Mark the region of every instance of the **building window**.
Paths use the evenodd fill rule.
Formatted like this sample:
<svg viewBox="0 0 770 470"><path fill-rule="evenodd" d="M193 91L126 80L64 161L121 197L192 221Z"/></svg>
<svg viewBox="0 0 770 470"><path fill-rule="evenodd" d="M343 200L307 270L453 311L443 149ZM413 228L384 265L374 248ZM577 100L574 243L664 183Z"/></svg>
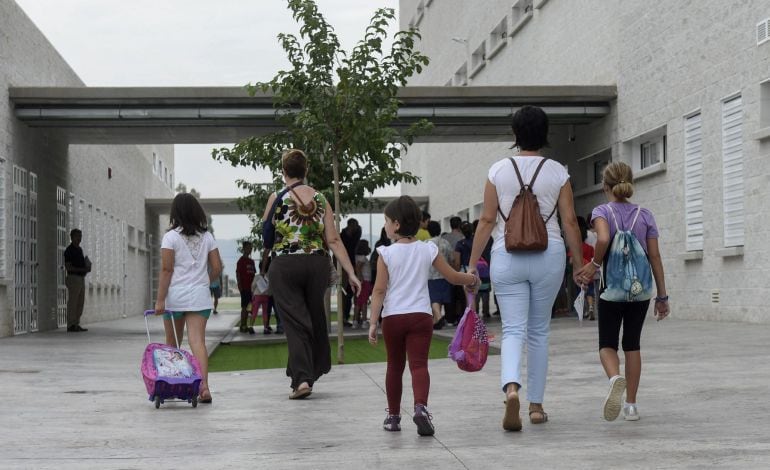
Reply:
<svg viewBox="0 0 770 470"><path fill-rule="evenodd" d="M493 57L507 44L508 28L508 18L506 15L491 32L488 39L488 44L489 50L487 54L487 61Z"/></svg>
<svg viewBox="0 0 770 470"><path fill-rule="evenodd" d="M153 157L153 166L152 171L153 169L153 174L157 174L158 164L158 160L157 156L155 152L152 153Z"/></svg>
<svg viewBox="0 0 770 470"><path fill-rule="evenodd" d="M532 18L533 12L533 0L518 0L513 6L511 16L512 23L511 32L511 36L517 33L523 26L527 22Z"/></svg>
<svg viewBox="0 0 770 470"><path fill-rule="evenodd" d="M760 84L760 128L770 128L770 78Z"/></svg>
<svg viewBox="0 0 770 470"><path fill-rule="evenodd" d="M611 159L611 152L609 150L600 153L593 162L593 185L603 184L603 172L606 166L610 163Z"/></svg>
<svg viewBox="0 0 770 470"><path fill-rule="evenodd" d="M629 140L623 143L624 153L627 159L630 156L631 166L634 171L646 170L665 169L667 146L667 129L665 125L660 127L645 133Z"/></svg>
<svg viewBox="0 0 770 470"><path fill-rule="evenodd" d="M641 169L644 169L660 163L665 160L666 146L666 136L664 135L642 143L640 145L640 153Z"/></svg>
<svg viewBox="0 0 770 470"><path fill-rule="evenodd" d="M457 71L454 75L453 80L453 86L467 86L468 82L467 63L463 63L463 64Z"/></svg>
<svg viewBox="0 0 770 470"><path fill-rule="evenodd" d="M160 180L161 179L162 181L163 169L163 164L162 160L159 159L158 162L157 174Z"/></svg>
<svg viewBox="0 0 770 470"><path fill-rule="evenodd" d="M703 251L703 169L702 146L701 113L697 112L684 118L684 152L685 174L685 207L686 251Z"/></svg>
<svg viewBox="0 0 770 470"><path fill-rule="evenodd" d="M1 158L0 159L0 278L6 278L6 207L5 202L6 180L6 160Z"/></svg>
<svg viewBox="0 0 770 470"><path fill-rule="evenodd" d="M421 22L424 16L425 10L425 4L424 0L418 1L415 17L412 21L412 22L415 27L418 26Z"/></svg>
<svg viewBox="0 0 770 470"><path fill-rule="evenodd" d="M473 53L471 56L471 71L469 77L475 76L486 64L486 46L484 41L479 46Z"/></svg>
<svg viewBox="0 0 770 470"><path fill-rule="evenodd" d="M164 177L164 181L168 186L169 182L169 174L167 166L165 169L164 167L164 174L163 179Z"/></svg>
<svg viewBox="0 0 770 470"><path fill-rule="evenodd" d="M723 163L722 168L723 186L724 247L743 246L744 242L745 223L744 218L744 189L743 166L743 122L742 97L739 95L722 102L722 149Z"/></svg>

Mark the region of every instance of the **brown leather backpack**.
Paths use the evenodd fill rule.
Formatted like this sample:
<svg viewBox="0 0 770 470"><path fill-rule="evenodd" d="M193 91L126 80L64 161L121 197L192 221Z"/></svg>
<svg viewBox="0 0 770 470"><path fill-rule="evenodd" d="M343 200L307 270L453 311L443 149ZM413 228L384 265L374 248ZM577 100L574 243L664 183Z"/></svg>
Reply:
<svg viewBox="0 0 770 470"><path fill-rule="evenodd" d="M532 192L532 187L542 167L547 159L543 157L528 185L524 183L514 158L510 157L521 187L520 193L516 196L507 219L498 206L499 212L505 222L505 229L504 238L506 250L510 252L521 251L545 251L548 246L548 237L546 224L556 211L556 204L547 219L543 220L536 195Z"/></svg>

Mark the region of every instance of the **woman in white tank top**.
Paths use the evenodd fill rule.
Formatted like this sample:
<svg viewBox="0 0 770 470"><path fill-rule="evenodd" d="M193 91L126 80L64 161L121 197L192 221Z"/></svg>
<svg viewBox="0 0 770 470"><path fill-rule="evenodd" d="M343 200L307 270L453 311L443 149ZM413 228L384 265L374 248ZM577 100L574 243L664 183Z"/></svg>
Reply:
<svg viewBox="0 0 770 470"><path fill-rule="evenodd" d="M543 161L542 148L547 146L548 118L541 108L524 105L513 117L512 126L519 153L513 157L500 160L491 167L484 191L484 206L476 231L469 266L475 267L491 233L494 239L490 265L490 276L500 309L503 331L501 350L501 385L506 397L506 407L502 425L505 430L518 431L522 427L519 411L519 390L522 385L521 373L523 346L527 345L527 398L529 402L529 416L532 424L544 423L548 418L542 406L546 382L551 311L565 272L566 254L557 219L556 208L563 225L566 238L573 256L575 274L582 266L582 245L573 203L573 197L568 175L564 166L553 160ZM523 181L530 183L542 161L542 166L532 186L543 220L547 220L548 246L545 251L506 251L504 237L505 221L498 217L498 211L508 214L521 188L514 166L518 167Z"/></svg>

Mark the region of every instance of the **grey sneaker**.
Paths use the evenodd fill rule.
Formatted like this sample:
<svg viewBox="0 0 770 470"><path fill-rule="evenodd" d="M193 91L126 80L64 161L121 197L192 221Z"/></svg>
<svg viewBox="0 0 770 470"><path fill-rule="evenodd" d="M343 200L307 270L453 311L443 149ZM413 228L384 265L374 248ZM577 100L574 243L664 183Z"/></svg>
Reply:
<svg viewBox="0 0 770 470"><path fill-rule="evenodd" d="M417 431L420 436L433 436L435 431L432 423L432 415L428 411L425 405L419 404L415 406L413 420L417 427Z"/></svg>
<svg viewBox="0 0 770 470"><path fill-rule="evenodd" d="M626 385L626 379L618 375L613 377L610 381L609 390L603 404L603 416L606 421L614 421L619 415L622 408L622 400Z"/></svg>
<svg viewBox="0 0 770 470"><path fill-rule="evenodd" d="M387 431L395 432L401 430L400 425L401 415L394 415L388 414L383 424L383 428Z"/></svg>
<svg viewBox="0 0 770 470"><path fill-rule="evenodd" d="M636 404L625 404L623 411L624 420L629 421L639 421L640 417L637 406Z"/></svg>

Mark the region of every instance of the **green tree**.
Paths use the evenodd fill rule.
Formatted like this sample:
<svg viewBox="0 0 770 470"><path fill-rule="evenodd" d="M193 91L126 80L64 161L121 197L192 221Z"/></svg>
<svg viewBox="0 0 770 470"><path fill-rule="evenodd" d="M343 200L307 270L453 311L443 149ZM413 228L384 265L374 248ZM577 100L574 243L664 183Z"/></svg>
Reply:
<svg viewBox="0 0 770 470"><path fill-rule="evenodd" d="M308 183L334 201L336 228L339 232L340 214L346 212L345 208L368 204L366 196L378 188L397 183L415 183L420 180L409 172L400 171L400 158L416 136L429 132L432 125L423 119L401 132L391 126L398 116L397 90L428 63L428 58L414 48L419 33L413 29L395 34L390 51L383 50L388 24L396 19L394 9L376 9L363 37L349 53L342 49L332 26L326 21L313 0L288 0L288 6L300 27L299 38L292 34L279 34L278 39L292 67L277 73L271 81L246 86L251 95L263 94L273 96L277 119L284 129L271 134L246 139L229 148L214 149L214 159L229 161L233 166L264 167L272 171L276 185L282 185L280 157L285 148L302 148L309 157ZM239 179L238 186L247 189L250 194L238 202L249 212L260 215L272 188ZM342 332L340 327L338 359L342 364L344 357ZM259 232L256 223L253 232Z"/></svg>

